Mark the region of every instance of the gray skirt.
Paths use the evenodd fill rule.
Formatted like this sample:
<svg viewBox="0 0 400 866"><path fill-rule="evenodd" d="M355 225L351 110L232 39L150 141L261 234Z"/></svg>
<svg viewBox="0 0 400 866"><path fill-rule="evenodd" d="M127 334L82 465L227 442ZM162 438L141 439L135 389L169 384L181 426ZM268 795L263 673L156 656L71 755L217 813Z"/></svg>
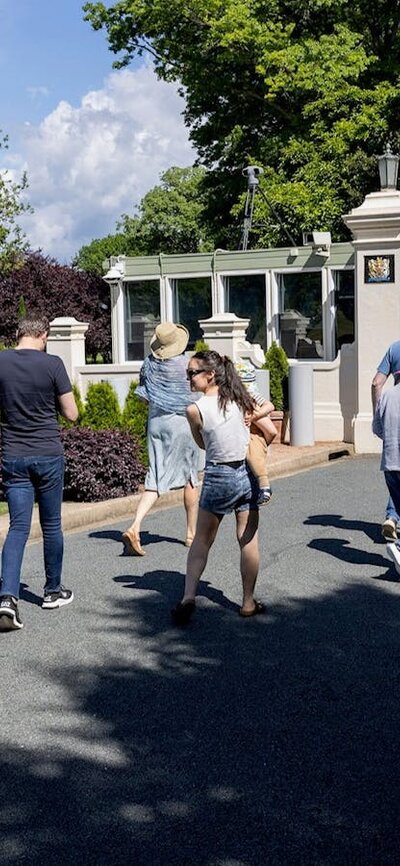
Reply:
<svg viewBox="0 0 400 866"><path fill-rule="evenodd" d="M147 437L149 460L149 467L145 480L145 489L155 491L161 494L170 490L183 487L189 482L194 486L198 486L198 471L200 450L194 442L186 416L170 413L166 413L150 405L149 410Z"/></svg>

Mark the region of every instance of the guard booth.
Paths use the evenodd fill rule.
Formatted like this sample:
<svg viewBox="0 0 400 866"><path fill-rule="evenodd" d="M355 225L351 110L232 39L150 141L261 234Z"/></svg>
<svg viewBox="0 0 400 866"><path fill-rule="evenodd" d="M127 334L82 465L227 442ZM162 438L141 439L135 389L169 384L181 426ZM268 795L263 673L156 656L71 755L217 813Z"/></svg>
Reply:
<svg viewBox="0 0 400 866"><path fill-rule="evenodd" d="M263 363L265 350L275 341L284 347L292 365L300 361L312 365L314 377L314 406L315 438L320 441L352 441L352 419L355 411L354 374L355 299L354 294L354 250L352 244L331 244L322 250L312 243L297 248L237 251L218 250L212 253L113 258L104 263L108 270L104 277L110 284L112 308L113 365L103 375L137 376L142 362L149 349L149 340L158 321L173 321L183 323L190 332L189 351L204 336L201 322L207 321L207 342L212 341L212 335L227 331L254 347L252 359L259 367ZM98 364L78 371L83 394L87 383L101 376ZM246 325L245 333L239 333L243 319Z"/></svg>
<svg viewBox="0 0 400 866"><path fill-rule="evenodd" d="M148 353L151 334L159 321L173 321L183 323L190 332L189 351L204 336L208 343L235 357L250 357L257 368L262 366L266 349L275 341L284 347L291 366L309 364L312 371L312 395L315 439L319 441L342 441L353 443L357 453L380 452L381 442L372 435L370 385L378 364L390 343L400 338L400 193L397 189L398 157L388 149L378 160L381 190L368 194L362 204L342 217L352 236L352 243L331 243L328 232L313 232L309 242L300 247L262 250L231 251L217 250L212 253L131 257L113 257L103 264L111 295L113 363L108 365L80 365L78 343L84 339L84 323L57 321L62 333L55 336L53 349L57 352L60 341L64 344L69 371L84 396L89 382L109 378L122 396L133 379L137 379L143 359Z"/></svg>

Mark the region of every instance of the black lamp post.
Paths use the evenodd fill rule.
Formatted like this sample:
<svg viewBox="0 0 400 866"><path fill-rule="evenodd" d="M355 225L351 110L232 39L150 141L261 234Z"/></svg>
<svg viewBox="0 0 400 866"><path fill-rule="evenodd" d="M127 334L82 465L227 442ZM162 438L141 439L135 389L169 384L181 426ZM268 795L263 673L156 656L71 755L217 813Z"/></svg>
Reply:
<svg viewBox="0 0 400 866"><path fill-rule="evenodd" d="M381 156L378 157L378 163L380 179L381 190L386 190L397 189L397 183L399 163L399 155L391 153L390 144L387 144L385 153Z"/></svg>

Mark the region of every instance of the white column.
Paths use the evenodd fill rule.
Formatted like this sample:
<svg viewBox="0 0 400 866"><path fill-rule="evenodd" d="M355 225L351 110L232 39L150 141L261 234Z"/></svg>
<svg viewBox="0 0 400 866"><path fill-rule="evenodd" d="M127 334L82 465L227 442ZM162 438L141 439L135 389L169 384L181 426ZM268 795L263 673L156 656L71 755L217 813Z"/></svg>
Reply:
<svg viewBox="0 0 400 866"><path fill-rule="evenodd" d="M265 359L264 353L259 344L251 344L246 341L246 333L250 320L237 317L235 313L220 313L205 320L199 320L199 324L202 329L204 341L207 343L211 350L217 351L220 355L226 355L234 361L241 357L246 357L250 358L256 366L261 367Z"/></svg>
<svg viewBox="0 0 400 866"><path fill-rule="evenodd" d="M352 232L355 251L355 329L356 351L356 403L353 427L355 451L359 453L380 452L381 441L371 433L372 414L370 388L377 366L391 342L400 339L400 192L396 190L382 190L366 196L362 205L343 217L344 221ZM376 259L377 272L382 267L382 272L377 281L371 281L368 272L368 265L371 259ZM384 266L393 262L393 268L388 281L384 277Z"/></svg>
<svg viewBox="0 0 400 866"><path fill-rule="evenodd" d="M173 292L172 279L165 277L161 277L160 300L160 314L162 322L173 322Z"/></svg>
<svg viewBox="0 0 400 866"><path fill-rule="evenodd" d="M122 280L117 280L109 283L110 287L111 307L111 325L112 347L112 359L114 364L124 363L126 360L126 349L125 330L126 326L125 317L123 284Z"/></svg>
<svg viewBox="0 0 400 866"><path fill-rule="evenodd" d="M85 335L90 324L79 322L73 317L60 317L53 320L50 324L50 331L47 343L47 353L53 355L59 356L63 361L71 381L74 381L75 375L75 368L80 367L85 365Z"/></svg>

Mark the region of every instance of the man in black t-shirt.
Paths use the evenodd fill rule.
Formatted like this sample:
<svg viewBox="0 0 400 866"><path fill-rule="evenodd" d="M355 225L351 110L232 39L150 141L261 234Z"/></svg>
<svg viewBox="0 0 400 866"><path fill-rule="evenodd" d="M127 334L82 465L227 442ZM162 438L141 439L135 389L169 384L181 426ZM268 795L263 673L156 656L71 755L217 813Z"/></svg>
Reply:
<svg viewBox="0 0 400 866"><path fill-rule="evenodd" d="M20 322L17 333L17 348L0 351L0 399L3 484L10 517L10 526L2 553L2 569L0 589L0 631L23 628L18 609L21 566L25 547L29 535L33 505L36 497L43 536L45 579L43 608L57 608L73 602L73 592L62 586L63 537L61 525L61 511L64 469L64 458L58 422L58 412L70 421L76 421L78 413L69 378L61 358L44 353L50 326L46 318L27 318Z"/></svg>

